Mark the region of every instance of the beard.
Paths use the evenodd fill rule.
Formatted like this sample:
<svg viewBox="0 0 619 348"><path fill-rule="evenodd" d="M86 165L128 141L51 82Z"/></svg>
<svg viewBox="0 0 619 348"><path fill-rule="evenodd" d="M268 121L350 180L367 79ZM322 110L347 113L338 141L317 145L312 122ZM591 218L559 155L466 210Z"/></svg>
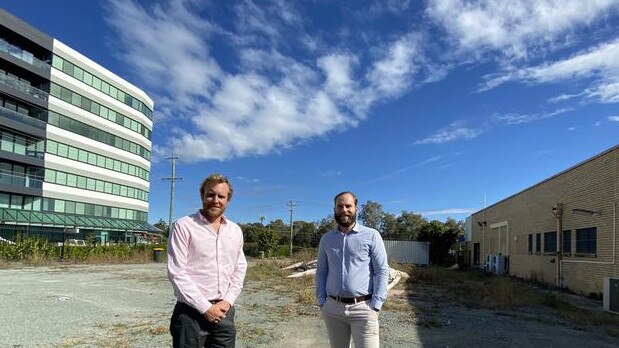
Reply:
<svg viewBox="0 0 619 348"><path fill-rule="evenodd" d="M350 215L341 213L343 214L335 214L334 217L338 225L344 228L348 228L353 225L356 221L356 215L354 214Z"/></svg>
<svg viewBox="0 0 619 348"><path fill-rule="evenodd" d="M204 206L202 210L201 210L203 215L209 220L216 219L223 215L224 211L223 207L218 207L210 205L211 206Z"/></svg>

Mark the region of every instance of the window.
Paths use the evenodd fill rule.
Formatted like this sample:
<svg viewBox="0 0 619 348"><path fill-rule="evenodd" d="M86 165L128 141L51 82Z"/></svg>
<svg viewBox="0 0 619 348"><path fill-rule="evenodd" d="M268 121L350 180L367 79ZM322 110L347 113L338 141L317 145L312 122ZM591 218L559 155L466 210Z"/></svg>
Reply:
<svg viewBox="0 0 619 348"><path fill-rule="evenodd" d="M530 234L528 236L528 250L529 254L532 254L533 250L533 236L534 235Z"/></svg>
<svg viewBox="0 0 619 348"><path fill-rule="evenodd" d="M547 253L555 253L557 249L557 239L556 232L552 231L554 232L548 232L544 233L544 252Z"/></svg>
<svg viewBox="0 0 619 348"><path fill-rule="evenodd" d="M581 254L596 254L597 250L597 227L592 227L590 228L576 229L576 253Z"/></svg>
<svg viewBox="0 0 619 348"><path fill-rule="evenodd" d="M571 254L571 230L567 230L563 231L563 245L562 243L563 253L566 254Z"/></svg>
<svg viewBox="0 0 619 348"><path fill-rule="evenodd" d="M541 250L541 235L542 234L538 233L536 235L536 244L535 249L536 253L539 253Z"/></svg>

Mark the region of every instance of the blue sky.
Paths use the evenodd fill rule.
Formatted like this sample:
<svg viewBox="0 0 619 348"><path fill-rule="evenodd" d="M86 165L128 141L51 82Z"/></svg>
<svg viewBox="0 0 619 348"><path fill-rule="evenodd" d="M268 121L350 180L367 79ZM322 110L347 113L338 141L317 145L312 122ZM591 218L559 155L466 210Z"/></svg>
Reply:
<svg viewBox="0 0 619 348"><path fill-rule="evenodd" d="M427 219L463 218L483 207L485 196L488 206L618 144L619 130L619 1L605 0L424 1L388 0L372 2L350 1L164 1L2 0L1 7L68 45L146 91L156 103L149 221L168 218L169 188L170 162L165 158L174 153L181 157L176 174L184 178L176 184L175 218L195 211L200 205L197 189L204 176L217 171L231 178L236 192L227 215L238 222L256 222L261 214L268 220L289 219L288 200L296 201L294 220L315 221L332 213L332 197L343 189L357 192L361 204L369 200L381 203L385 211L397 214L404 210L423 214Z"/></svg>

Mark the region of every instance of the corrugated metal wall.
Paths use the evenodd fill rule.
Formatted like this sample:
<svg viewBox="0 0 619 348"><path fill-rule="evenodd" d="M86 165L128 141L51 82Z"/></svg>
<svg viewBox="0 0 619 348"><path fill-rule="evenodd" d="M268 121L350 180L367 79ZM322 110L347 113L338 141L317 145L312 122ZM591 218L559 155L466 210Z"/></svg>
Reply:
<svg viewBox="0 0 619 348"><path fill-rule="evenodd" d="M427 265L430 263L429 254L429 242L411 241L402 241L384 240L384 242L388 256L388 260L390 261L422 265Z"/></svg>

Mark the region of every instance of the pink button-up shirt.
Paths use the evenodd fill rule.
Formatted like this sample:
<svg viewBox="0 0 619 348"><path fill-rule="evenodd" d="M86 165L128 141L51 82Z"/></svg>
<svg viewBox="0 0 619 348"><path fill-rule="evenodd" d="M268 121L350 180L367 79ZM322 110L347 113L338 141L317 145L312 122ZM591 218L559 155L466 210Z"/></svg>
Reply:
<svg viewBox="0 0 619 348"><path fill-rule="evenodd" d="M242 290L247 264L243 251L243 236L240 227L235 223L222 216L219 232L214 231L211 225L198 210L197 213L180 219L175 223L168 241L168 277L175 291L175 295L178 301L183 302L195 308L201 313L206 312L211 306L209 300L222 299L233 305Z"/></svg>

